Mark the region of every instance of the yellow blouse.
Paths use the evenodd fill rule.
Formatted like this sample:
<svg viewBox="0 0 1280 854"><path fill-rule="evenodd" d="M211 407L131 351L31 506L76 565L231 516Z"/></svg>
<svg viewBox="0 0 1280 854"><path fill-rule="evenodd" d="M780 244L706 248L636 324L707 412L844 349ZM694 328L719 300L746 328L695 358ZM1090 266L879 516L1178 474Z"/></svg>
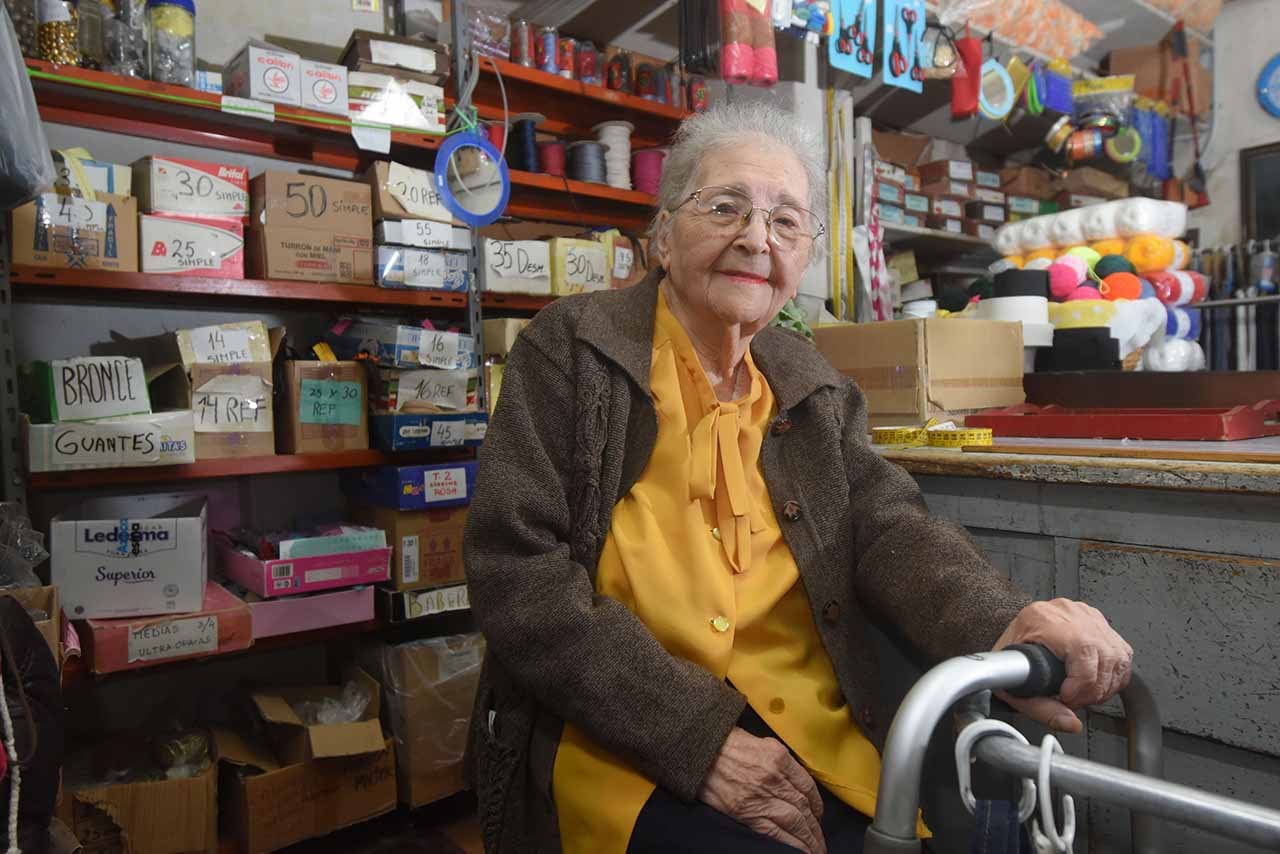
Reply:
<svg viewBox="0 0 1280 854"><path fill-rule="evenodd" d="M746 354L751 390L736 402L718 402L688 337L659 292L650 381L659 424L655 449L641 478L616 506L597 570L596 591L621 602L636 614L671 654L692 661L732 683L799 758L808 771L845 802L867 816L873 815L881 760L874 747L856 727L815 626L799 572L775 518L759 462L761 445L776 406L768 383ZM624 854L639 813L655 785L567 722L556 759L553 782L564 854Z"/></svg>

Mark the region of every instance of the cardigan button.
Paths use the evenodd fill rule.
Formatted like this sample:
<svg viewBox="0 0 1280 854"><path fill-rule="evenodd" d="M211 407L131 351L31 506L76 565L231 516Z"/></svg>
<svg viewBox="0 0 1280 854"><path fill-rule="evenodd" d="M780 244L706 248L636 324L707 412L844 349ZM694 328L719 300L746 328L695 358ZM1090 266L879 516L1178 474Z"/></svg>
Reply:
<svg viewBox="0 0 1280 854"><path fill-rule="evenodd" d="M783 515L786 521L794 523L800 519L801 515L801 507L799 503L793 500L785 502L782 509Z"/></svg>
<svg viewBox="0 0 1280 854"><path fill-rule="evenodd" d="M781 415L773 421L772 429L773 435L782 435L790 431L793 427L793 423L789 417L785 415Z"/></svg>
<svg viewBox="0 0 1280 854"><path fill-rule="evenodd" d="M835 624L839 621L841 609L838 602L832 600L825 604L822 612L823 620L829 624Z"/></svg>

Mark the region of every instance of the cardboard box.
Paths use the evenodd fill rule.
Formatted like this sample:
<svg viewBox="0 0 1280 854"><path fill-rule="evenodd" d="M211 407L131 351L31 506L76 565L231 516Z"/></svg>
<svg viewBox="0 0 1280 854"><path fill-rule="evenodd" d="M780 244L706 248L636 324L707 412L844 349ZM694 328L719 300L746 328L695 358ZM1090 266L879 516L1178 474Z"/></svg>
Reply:
<svg viewBox="0 0 1280 854"><path fill-rule="evenodd" d="M102 674L142 668L158 663L210 656L249 648L252 642L250 613L246 604L210 580L205 588L203 604L199 612L188 615L140 619L87 620L81 638L87 648L92 673Z"/></svg>
<svg viewBox="0 0 1280 854"><path fill-rule="evenodd" d="M647 276L648 270L644 261L648 253L648 244L646 239L637 239L617 233L612 236L612 275L611 288L616 289L629 287L640 282ZM597 240L600 233L596 232Z"/></svg>
<svg viewBox="0 0 1280 854"><path fill-rule="evenodd" d="M46 193L11 212L12 259L14 264L71 269L84 269L138 272L138 240L137 199L100 193L93 203L82 198Z"/></svg>
<svg viewBox="0 0 1280 854"><path fill-rule="evenodd" d="M482 444L487 428L488 419L486 413L448 414L398 414L376 414L371 417L372 440L375 447L389 451L418 451L449 447L477 447Z"/></svg>
<svg viewBox="0 0 1280 854"><path fill-rule="evenodd" d="M953 198L941 197L933 198L932 208L932 212L935 216L950 218L960 218L964 216L965 208L965 204Z"/></svg>
<svg viewBox="0 0 1280 854"><path fill-rule="evenodd" d="M995 238L996 227L984 221L975 220L970 218L963 219L963 233L989 241Z"/></svg>
<svg viewBox="0 0 1280 854"><path fill-rule="evenodd" d="M352 71L382 73L439 85L448 79L450 71L448 54L444 47L420 40L363 30L353 31L339 61Z"/></svg>
<svg viewBox="0 0 1280 854"><path fill-rule="evenodd" d="M66 613L74 619L111 618L189 613L201 610L207 579L207 509L205 500L175 495L149 495L145 496L93 499L55 516L50 523L51 582L58 587Z"/></svg>
<svg viewBox="0 0 1280 854"><path fill-rule="evenodd" d="M435 249L421 249L402 246L378 246L377 281L378 287L398 289L422 289L452 292L468 292L470 285L470 255L466 253Z"/></svg>
<svg viewBox="0 0 1280 854"><path fill-rule="evenodd" d="M462 762L485 649L484 638L478 633L418 640L402 644L372 646L365 657L379 674L385 693L385 716L396 742L397 786L400 803L412 808L428 804L463 790Z"/></svg>
<svg viewBox="0 0 1280 854"><path fill-rule="evenodd" d="M482 260L481 265L482 289L489 292L541 295L550 295L552 291L550 264L550 245L544 241L507 241L484 238L482 245Z"/></svg>
<svg viewBox="0 0 1280 854"><path fill-rule="evenodd" d="M227 364L272 362L283 338L283 330L279 328L269 330L261 320L252 320L179 330L171 336L166 335L134 340L150 349L151 357L144 355L144 361L150 364L169 360L172 353L170 339L177 347L181 363L189 370L197 364Z"/></svg>
<svg viewBox="0 0 1280 854"><path fill-rule="evenodd" d="M287 454L316 453L331 453L368 449L368 402L367 373L359 362L308 362L291 360L284 363L285 386L282 399L283 407L277 418L280 449Z"/></svg>
<svg viewBox="0 0 1280 854"><path fill-rule="evenodd" d="M197 459L269 456L275 454L273 391L273 362L220 364L196 364L191 367L192 401ZM281 329L278 340L284 338Z"/></svg>
<svg viewBox="0 0 1280 854"><path fill-rule="evenodd" d="M594 241L571 238L551 238L550 244L552 293L558 295L564 295L610 289L612 274L610 260L602 245Z"/></svg>
<svg viewBox="0 0 1280 854"><path fill-rule="evenodd" d="M496 356L505 358L513 347L519 334L528 324L529 320L525 318L499 318L483 320L483 340L485 356Z"/></svg>
<svg viewBox="0 0 1280 854"><path fill-rule="evenodd" d="M1069 170L1056 184L1060 191L1068 191L1076 194L1096 196L1106 199L1119 199L1127 197L1130 191L1128 181L1092 167L1080 167Z"/></svg>
<svg viewBox="0 0 1280 854"><path fill-rule="evenodd" d="M1011 195L1007 197L1007 206L1010 214L1017 214L1025 216L1035 216L1040 214L1040 200L1031 197Z"/></svg>
<svg viewBox="0 0 1280 854"><path fill-rule="evenodd" d="M474 491L477 462L461 460L442 464L409 466L385 466L345 473L343 480L344 491L355 500L368 505L397 510L421 510L467 506Z"/></svg>
<svg viewBox="0 0 1280 854"><path fill-rule="evenodd" d="M974 199L991 204L1003 206L1007 204L1007 198L1005 193L999 190L975 186L973 190Z"/></svg>
<svg viewBox="0 0 1280 854"><path fill-rule="evenodd" d="M947 179L935 182L923 184L920 193L929 197L934 200L943 199L952 199L963 203L973 198L973 188L971 184Z"/></svg>
<svg viewBox="0 0 1280 854"><path fill-rule="evenodd" d="M980 222L998 225L1003 224L1006 219L1006 209L1001 205L990 204L980 201L968 202L964 207L964 213L967 218Z"/></svg>
<svg viewBox="0 0 1280 854"><path fill-rule="evenodd" d="M904 185L908 178L908 172L903 166L886 160L880 160L878 159L873 161L873 174L876 179L883 179L900 184Z"/></svg>
<svg viewBox="0 0 1280 854"><path fill-rule="evenodd" d="M228 62L224 70L224 90L228 95L284 105L301 106L301 57L296 54L253 39Z"/></svg>
<svg viewBox="0 0 1280 854"><path fill-rule="evenodd" d="M1053 196L1053 179L1051 174L1041 168L1030 166L1005 168L1001 172L1002 183L1001 188L1007 195L1017 195L1044 200Z"/></svg>
<svg viewBox="0 0 1280 854"><path fill-rule="evenodd" d="M344 625L372 621L375 615L374 604L374 586L365 586L270 599L256 599L247 603L251 618L252 634L254 640L281 635L287 635Z"/></svg>
<svg viewBox="0 0 1280 854"><path fill-rule="evenodd" d="M302 703L341 699L344 685L289 686L252 692L251 698L258 713L267 725L270 739L277 755L282 761L290 763L306 762L379 752L385 747L380 720L380 686L372 677L357 668L347 674L347 680L354 683L368 695L368 703L358 720L349 723L329 724L307 724L294 708Z"/></svg>
<svg viewBox="0 0 1280 854"><path fill-rule="evenodd" d="M468 610L470 606L468 587L464 584L419 591L397 591L381 588L375 593L375 609L378 619L386 622L399 623Z"/></svg>
<svg viewBox="0 0 1280 854"><path fill-rule="evenodd" d="M878 323L825 326L814 329L817 347L839 371L857 382L867 398L871 426L921 425L931 418L959 418L981 409L1022 404L1023 344L1021 324L981 320L913 319Z"/></svg>
<svg viewBox="0 0 1280 854"><path fill-rule="evenodd" d="M476 368L480 365L476 355L474 337L469 335L400 325L378 319L365 318L348 322L344 320L325 338L339 358L354 359L366 354L379 364L388 367L414 368L429 367L444 369Z"/></svg>
<svg viewBox="0 0 1280 854"><path fill-rule="evenodd" d="M23 430L27 447L28 470L33 473L145 466L163 466L189 464L195 462L195 443L192 412L188 409L124 418L76 423L30 424L25 418Z"/></svg>
<svg viewBox="0 0 1280 854"><path fill-rule="evenodd" d="M301 75L301 107L347 117L349 108L348 79L348 70L343 66L319 62L303 58L300 65Z"/></svg>
<svg viewBox="0 0 1280 854"><path fill-rule="evenodd" d="M439 85L380 73L350 71L348 77L350 119L388 125L392 127L429 133L443 133L445 129L444 107L445 103L444 91Z"/></svg>
<svg viewBox="0 0 1280 854"><path fill-rule="evenodd" d="M939 160L934 162L922 164L916 169L921 181L924 186L948 180L969 183L974 182L974 167L972 162L964 160Z"/></svg>
<svg viewBox="0 0 1280 854"><path fill-rule="evenodd" d="M390 220L423 219L446 223L455 222L454 217L439 197L434 174L429 171L406 166L392 161L376 160L365 172L361 178L371 186L374 218L379 221Z"/></svg>
<svg viewBox="0 0 1280 854"><path fill-rule="evenodd" d="M980 169L974 169L974 182L977 187L991 189L999 190L1002 184L999 172Z"/></svg>
<svg viewBox="0 0 1280 854"><path fill-rule="evenodd" d="M8 596L14 598L29 612L43 612L45 619L36 619L36 615L31 615L35 626L48 645L56 663L60 666L62 629L61 609L57 586L45 586L43 587L16 587L0 588L0 596Z"/></svg>
<svg viewBox="0 0 1280 854"><path fill-rule="evenodd" d="M414 590L460 583L465 581L462 547L467 511L466 507L443 509L401 511L379 507L364 506L355 508L358 521L383 529L393 549L389 587L398 590ZM465 487L465 476L459 476L459 482Z"/></svg>
<svg viewBox="0 0 1280 854"><path fill-rule="evenodd" d="M873 182L873 198L881 202L902 207L904 190L903 184L885 179L878 179Z"/></svg>
<svg viewBox="0 0 1280 854"><path fill-rule="evenodd" d="M392 549L387 547L342 553L291 558L263 559L233 544L223 536L215 540L221 564L227 577L258 596L270 598L349 587L386 581L390 577L389 568Z"/></svg>
<svg viewBox="0 0 1280 854"><path fill-rule="evenodd" d="M896 164L909 170L916 164L921 154L929 144L930 138L926 135L874 130L872 130L872 141L880 159Z"/></svg>
<svg viewBox="0 0 1280 854"><path fill-rule="evenodd" d="M368 184L274 171L267 171L251 180L250 191L253 216L249 242L249 269L254 277L292 279L323 282L337 281L358 284L373 284L373 250L372 195Z"/></svg>
<svg viewBox="0 0 1280 854"><path fill-rule="evenodd" d="M1098 196L1082 194L1067 191L1063 191L1056 196L1055 201L1059 210L1068 210L1086 207L1093 205L1105 203L1108 199ZM1042 208L1042 213L1046 212Z"/></svg>
<svg viewBox="0 0 1280 854"><path fill-rule="evenodd" d="M34 362L20 367L19 374L19 395L22 410L38 423L72 422L151 413L151 408L146 373L141 359L121 356L99 356Z"/></svg>
<svg viewBox="0 0 1280 854"><path fill-rule="evenodd" d="M903 225L915 228L923 228L927 227L927 217L913 213L905 213L903 217Z"/></svg>
<svg viewBox="0 0 1280 854"><path fill-rule="evenodd" d="M889 225L902 225L904 218L904 210L898 206L881 203L877 203L877 209L879 217L882 223Z"/></svg>
<svg viewBox="0 0 1280 854"><path fill-rule="evenodd" d="M223 217L239 220L249 216L249 171L247 167L149 155L132 163L133 180L141 211L148 214L175 214L200 218Z"/></svg>
<svg viewBox="0 0 1280 854"><path fill-rule="evenodd" d="M444 413L477 411L479 407L479 371L474 369L441 370L432 368L411 369L379 368L377 381L371 392L371 410L378 412L399 412Z"/></svg>
<svg viewBox="0 0 1280 854"><path fill-rule="evenodd" d="M904 208L907 212L923 214L927 216L931 212L932 206L929 196L912 192L905 192L903 200Z"/></svg>
<svg viewBox="0 0 1280 854"><path fill-rule="evenodd" d="M424 219L406 219L404 220L386 220L378 222L375 228L375 239L378 244L388 244L427 249L453 250L465 252L471 252L472 244L469 229L451 226L447 223Z"/></svg>
<svg viewBox="0 0 1280 854"><path fill-rule="evenodd" d="M82 149L73 149L69 151L50 151L59 177L55 183L55 192L87 197L88 191L125 197L133 195L131 166L96 160L86 156L88 152Z"/></svg>
<svg viewBox="0 0 1280 854"><path fill-rule="evenodd" d="M932 214L926 218L926 227L939 231L943 231L955 234L959 234L963 233L963 223L962 218L958 218L942 215Z"/></svg>
<svg viewBox="0 0 1280 854"><path fill-rule="evenodd" d="M207 276L231 279L244 279L245 273L244 228L238 220L212 219L172 215L159 216L141 215L140 219L142 272L178 275Z"/></svg>
<svg viewBox="0 0 1280 854"><path fill-rule="evenodd" d="M218 768L211 766L194 778L118 784L64 792L57 809L58 816L86 847L84 852L122 852L156 854L193 854L198 851L213 854L218 851L218 797L217 792Z"/></svg>

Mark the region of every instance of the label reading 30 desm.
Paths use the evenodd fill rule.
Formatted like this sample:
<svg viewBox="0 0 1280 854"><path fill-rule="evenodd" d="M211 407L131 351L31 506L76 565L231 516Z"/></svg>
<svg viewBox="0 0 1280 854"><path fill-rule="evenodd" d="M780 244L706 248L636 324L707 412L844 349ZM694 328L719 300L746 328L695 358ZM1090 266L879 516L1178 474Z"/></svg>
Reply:
<svg viewBox="0 0 1280 854"><path fill-rule="evenodd" d="M603 247L592 247L588 248L571 246L566 250L565 271L565 282L570 292L589 292L608 288L608 273Z"/></svg>

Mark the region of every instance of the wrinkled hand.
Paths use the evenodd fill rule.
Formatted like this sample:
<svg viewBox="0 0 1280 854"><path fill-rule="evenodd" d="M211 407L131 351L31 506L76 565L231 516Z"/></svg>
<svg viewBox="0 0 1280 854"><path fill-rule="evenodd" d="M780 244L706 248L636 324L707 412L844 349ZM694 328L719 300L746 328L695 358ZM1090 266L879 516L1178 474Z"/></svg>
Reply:
<svg viewBox="0 0 1280 854"><path fill-rule="evenodd" d="M1065 662L1067 675L1058 698L1014 698L1000 691L999 697L1019 711L1046 726L1062 732L1077 733L1083 726L1073 710L1103 702L1128 686L1133 656L1132 647L1113 630L1101 612L1084 603L1060 598L1055 600L1034 602L1020 611L995 644L995 651L1016 643L1037 643L1046 647Z"/></svg>
<svg viewBox="0 0 1280 854"><path fill-rule="evenodd" d="M813 780L780 741L772 738L760 739L735 726L727 738L698 793L698 799L760 834L810 854L826 854L826 845L820 824L823 808L821 797Z"/></svg>

